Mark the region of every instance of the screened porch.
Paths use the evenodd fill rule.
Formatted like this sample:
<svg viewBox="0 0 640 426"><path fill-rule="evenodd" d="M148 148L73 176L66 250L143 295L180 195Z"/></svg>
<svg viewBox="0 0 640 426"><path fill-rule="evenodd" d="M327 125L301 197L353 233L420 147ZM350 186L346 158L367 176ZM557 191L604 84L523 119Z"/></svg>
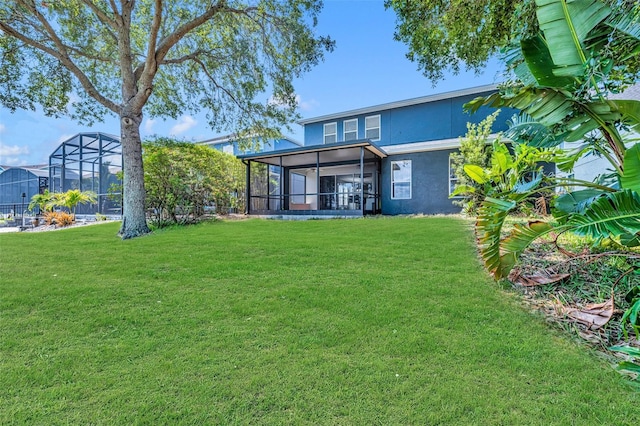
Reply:
<svg viewBox="0 0 640 426"><path fill-rule="evenodd" d="M368 140L362 140L277 151L276 152L244 155L239 157L246 166L246 214L263 215L311 215L360 216L380 213L380 187L381 159L387 155Z"/></svg>

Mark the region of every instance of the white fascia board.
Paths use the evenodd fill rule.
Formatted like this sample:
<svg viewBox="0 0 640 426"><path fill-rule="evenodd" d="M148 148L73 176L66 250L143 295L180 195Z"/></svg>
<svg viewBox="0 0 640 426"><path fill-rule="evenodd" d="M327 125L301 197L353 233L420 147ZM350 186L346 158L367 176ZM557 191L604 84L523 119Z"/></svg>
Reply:
<svg viewBox="0 0 640 426"><path fill-rule="evenodd" d="M306 119L298 120L297 123L304 126L304 125L313 123L339 119L372 113L414 105L465 96L491 91L497 90L498 84L491 84L489 85L479 86L470 88L430 95L367 107L336 113Z"/></svg>
<svg viewBox="0 0 640 426"><path fill-rule="evenodd" d="M452 138L450 139L446 139L430 141L417 142L395 145L384 146L380 147L389 155L393 155L413 153L435 151L450 149L456 149L460 147L460 138ZM493 142L498 136L498 134L491 134L487 140L487 144L493 143Z"/></svg>

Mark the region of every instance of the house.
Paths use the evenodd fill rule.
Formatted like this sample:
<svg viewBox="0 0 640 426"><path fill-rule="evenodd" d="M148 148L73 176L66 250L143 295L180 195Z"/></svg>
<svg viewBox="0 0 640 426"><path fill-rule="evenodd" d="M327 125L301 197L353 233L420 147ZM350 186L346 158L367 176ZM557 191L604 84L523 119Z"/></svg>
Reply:
<svg viewBox="0 0 640 426"><path fill-rule="evenodd" d="M206 145L225 153L231 154L236 156L251 153L268 152L301 147L303 144L289 137L282 138L268 141L257 140L253 143L249 142L247 146L243 146L237 139L232 136L223 136L198 142L195 144L202 145Z"/></svg>
<svg viewBox="0 0 640 426"><path fill-rule="evenodd" d="M485 106L473 114L466 113L462 106L476 97L489 95L498 89L494 84L416 98L311 118L298 121L304 128L304 145L300 147L240 155L240 159L247 165L247 214L279 215L317 215L362 216L368 214L427 214L459 212L460 208L454 205L449 195L456 182L450 171L449 155L459 147L459 139L466 134L468 121L478 123L495 110ZM503 110L494 124L494 132L506 130L506 120L514 114L514 110Z"/></svg>
<svg viewBox="0 0 640 426"><path fill-rule="evenodd" d="M602 174L608 174L613 172L613 167L609 161L605 158L592 153L578 160L570 173L558 172L559 176L569 177L585 181L592 182L599 178ZM627 88L624 92L611 95L608 99L615 100L631 100L640 101L640 82ZM632 144L640 140L640 134L636 131L630 129L625 136L628 144ZM563 148L569 150L579 149L584 143L584 140L571 143L563 143Z"/></svg>

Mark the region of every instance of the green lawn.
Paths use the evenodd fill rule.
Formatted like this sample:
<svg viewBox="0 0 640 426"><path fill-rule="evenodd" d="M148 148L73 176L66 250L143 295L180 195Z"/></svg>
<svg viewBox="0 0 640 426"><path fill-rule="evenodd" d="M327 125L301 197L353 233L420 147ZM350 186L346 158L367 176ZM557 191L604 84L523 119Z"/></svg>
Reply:
<svg viewBox="0 0 640 426"><path fill-rule="evenodd" d="M557 425L640 425L640 398L605 361L550 329L540 319L519 307L516 299L488 280L475 255L471 232L466 223L452 218L376 219L287 222L257 220L209 223L180 229L170 229L126 242L116 238L118 223L53 232L0 235L0 424L226 424L391 425L400 424Z"/></svg>

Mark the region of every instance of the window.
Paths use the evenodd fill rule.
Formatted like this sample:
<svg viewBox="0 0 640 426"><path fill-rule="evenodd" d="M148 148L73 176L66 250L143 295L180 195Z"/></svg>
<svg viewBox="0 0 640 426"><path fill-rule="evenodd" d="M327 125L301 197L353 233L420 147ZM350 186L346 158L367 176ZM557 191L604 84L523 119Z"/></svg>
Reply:
<svg viewBox="0 0 640 426"><path fill-rule="evenodd" d="M356 119L352 119L350 120L345 120L343 124L344 126L344 141L355 140L358 138L358 120Z"/></svg>
<svg viewBox="0 0 640 426"><path fill-rule="evenodd" d="M290 203L301 204L305 203L306 197L306 176L301 174L291 172L290 177L290 192L291 194Z"/></svg>
<svg viewBox="0 0 640 426"><path fill-rule="evenodd" d="M449 160L449 195L450 195L454 192L455 188L458 184L459 180L455 173L453 162L453 159L450 155ZM459 195L455 197L457 198L462 197Z"/></svg>
<svg viewBox="0 0 640 426"><path fill-rule="evenodd" d="M411 199L411 160L404 160L400 161L391 161L391 199Z"/></svg>
<svg viewBox="0 0 640 426"><path fill-rule="evenodd" d="M234 146L231 144L227 145L224 145L222 151L225 153L233 155L234 153Z"/></svg>
<svg viewBox="0 0 640 426"><path fill-rule="evenodd" d="M380 140L380 114L375 116L370 116L365 118L365 138L373 140Z"/></svg>
<svg viewBox="0 0 640 426"><path fill-rule="evenodd" d="M337 141L337 123L333 122L335 123L330 123L324 124L324 144L329 144L338 142Z"/></svg>

